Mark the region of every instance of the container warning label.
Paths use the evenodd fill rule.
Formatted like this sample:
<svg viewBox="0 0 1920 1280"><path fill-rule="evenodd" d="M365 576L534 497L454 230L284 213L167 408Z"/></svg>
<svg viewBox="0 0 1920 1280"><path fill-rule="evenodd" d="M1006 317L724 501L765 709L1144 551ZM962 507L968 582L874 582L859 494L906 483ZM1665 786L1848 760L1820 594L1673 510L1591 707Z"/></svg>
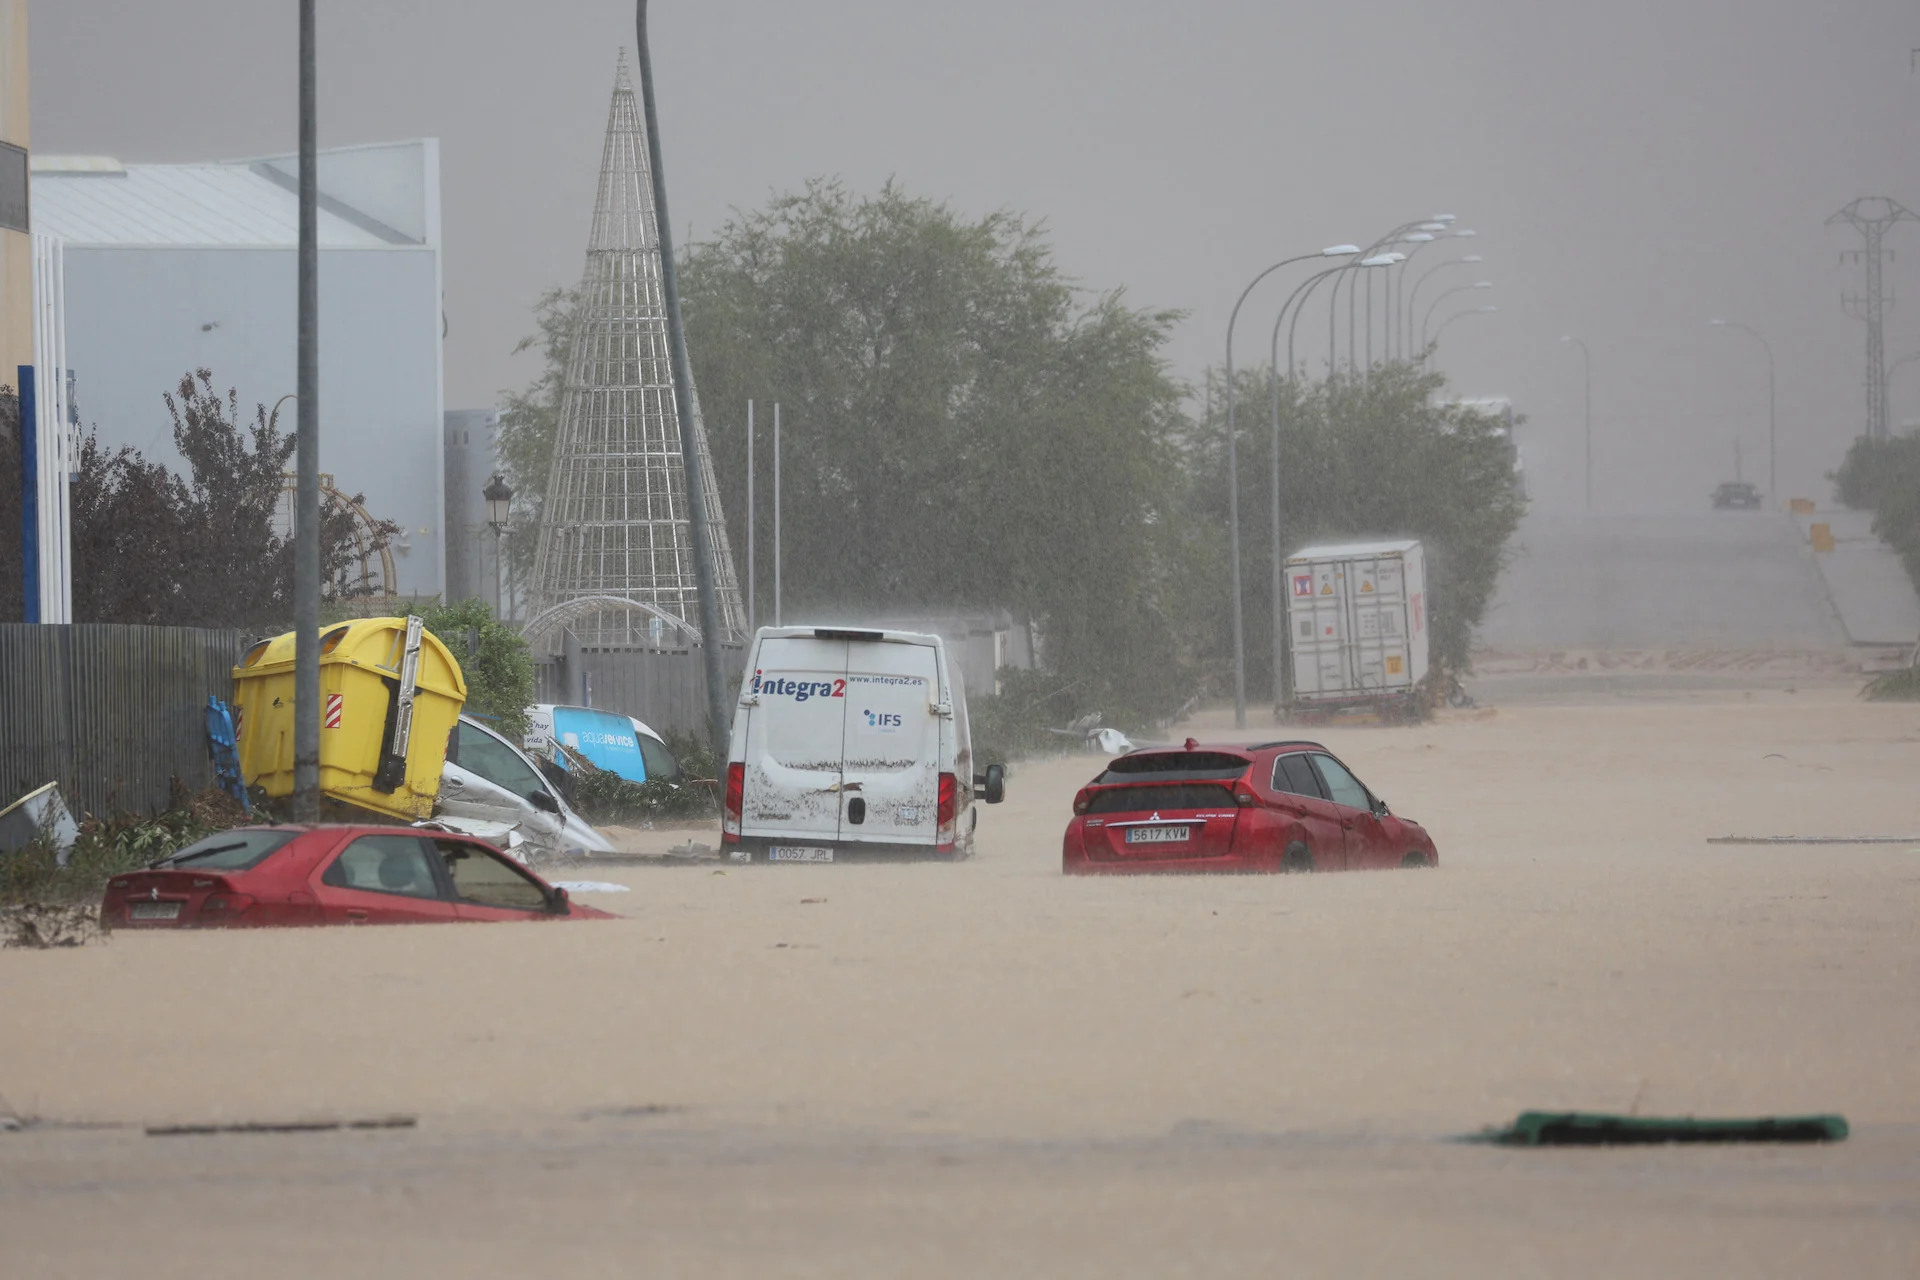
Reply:
<svg viewBox="0 0 1920 1280"><path fill-rule="evenodd" d="M1292 592L1295 597L1311 597L1313 593L1312 588L1312 574L1294 575L1292 581Z"/></svg>
<svg viewBox="0 0 1920 1280"><path fill-rule="evenodd" d="M1397 655L1390 655L1385 660L1387 674L1396 676L1402 674L1403 666L1403 659Z"/></svg>
<svg viewBox="0 0 1920 1280"><path fill-rule="evenodd" d="M1324 596L1332 596L1334 593L1331 583L1326 583L1321 587L1320 594Z"/></svg>
<svg viewBox="0 0 1920 1280"><path fill-rule="evenodd" d="M326 695L324 718L324 726L333 730L341 727L343 711L343 695L338 693Z"/></svg>
<svg viewBox="0 0 1920 1280"><path fill-rule="evenodd" d="M1360 589L1362 593L1374 593L1375 589L1371 580L1363 579L1361 588Z"/></svg>

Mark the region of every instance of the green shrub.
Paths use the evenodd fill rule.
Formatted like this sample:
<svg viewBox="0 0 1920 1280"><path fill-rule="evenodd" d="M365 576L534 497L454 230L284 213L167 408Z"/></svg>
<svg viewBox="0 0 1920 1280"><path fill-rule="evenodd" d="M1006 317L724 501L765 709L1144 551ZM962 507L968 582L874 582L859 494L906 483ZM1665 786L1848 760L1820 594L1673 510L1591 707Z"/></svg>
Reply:
<svg viewBox="0 0 1920 1280"><path fill-rule="evenodd" d="M216 832L256 820L217 787L193 794L176 784L171 808L150 817L123 813L107 820L91 819L83 824L65 867L59 866L56 851L44 842L18 851L0 852L0 904L36 902L65 904L97 901L111 877L144 868L178 849Z"/></svg>

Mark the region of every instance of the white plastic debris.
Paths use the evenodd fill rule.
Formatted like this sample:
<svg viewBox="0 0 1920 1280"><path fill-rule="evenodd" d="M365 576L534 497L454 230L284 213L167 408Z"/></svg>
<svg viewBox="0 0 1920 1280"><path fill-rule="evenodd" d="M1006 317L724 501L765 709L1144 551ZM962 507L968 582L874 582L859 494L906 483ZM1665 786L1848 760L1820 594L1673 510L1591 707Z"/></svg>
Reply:
<svg viewBox="0 0 1920 1280"><path fill-rule="evenodd" d="M549 882L556 888L566 890L569 894L580 893L621 893L630 892L630 887L610 882L600 881L571 880Z"/></svg>

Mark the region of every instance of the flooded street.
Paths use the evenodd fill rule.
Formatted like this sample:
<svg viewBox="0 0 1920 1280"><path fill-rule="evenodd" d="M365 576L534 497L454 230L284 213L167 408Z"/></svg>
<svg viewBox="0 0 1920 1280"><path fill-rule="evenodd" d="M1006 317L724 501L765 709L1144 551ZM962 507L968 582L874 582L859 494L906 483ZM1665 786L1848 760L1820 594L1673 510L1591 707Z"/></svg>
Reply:
<svg viewBox="0 0 1920 1280"><path fill-rule="evenodd" d="M982 811L978 858L962 866L593 867L570 873L631 885L630 893L582 896L628 918L596 924L128 936L76 952L0 952L5 1103L41 1124L0 1138L0 1258L9 1274L258 1274L299 1256L369 1275L433 1268L467 1274L871 1275L1273 1273L1604 1274L1730 1266L1743 1274L1909 1274L1920 1249L1919 845L1710 846L1721 835L1919 836L1920 711L1815 688L1463 712L1428 727L1327 729L1318 736L1439 842L1440 870L1282 877L1062 879L1058 844L1073 792L1099 764L1091 755L1021 767L1002 806ZM1531 1107L1722 1115L1840 1111L1855 1133L1838 1147L1534 1152L1449 1143ZM412 1131L152 1137L144 1125L364 1119L416 1115ZM1190 731L1230 737L1218 718Z"/></svg>

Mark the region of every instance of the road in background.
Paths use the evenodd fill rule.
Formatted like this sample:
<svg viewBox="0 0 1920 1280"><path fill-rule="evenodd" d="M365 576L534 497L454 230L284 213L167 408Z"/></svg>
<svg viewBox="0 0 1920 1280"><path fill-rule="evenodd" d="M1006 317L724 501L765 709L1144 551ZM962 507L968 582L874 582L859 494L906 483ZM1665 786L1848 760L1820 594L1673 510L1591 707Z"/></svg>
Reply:
<svg viewBox="0 0 1920 1280"><path fill-rule="evenodd" d="M1848 642L1801 532L1787 515L1762 511L1705 511L1695 514L1617 516L1565 521L1535 513L1522 522L1516 553L1480 631L1479 647L1503 653L1533 653L1561 649L1610 650L1712 649L1749 652L1808 653L1843 651Z"/></svg>

